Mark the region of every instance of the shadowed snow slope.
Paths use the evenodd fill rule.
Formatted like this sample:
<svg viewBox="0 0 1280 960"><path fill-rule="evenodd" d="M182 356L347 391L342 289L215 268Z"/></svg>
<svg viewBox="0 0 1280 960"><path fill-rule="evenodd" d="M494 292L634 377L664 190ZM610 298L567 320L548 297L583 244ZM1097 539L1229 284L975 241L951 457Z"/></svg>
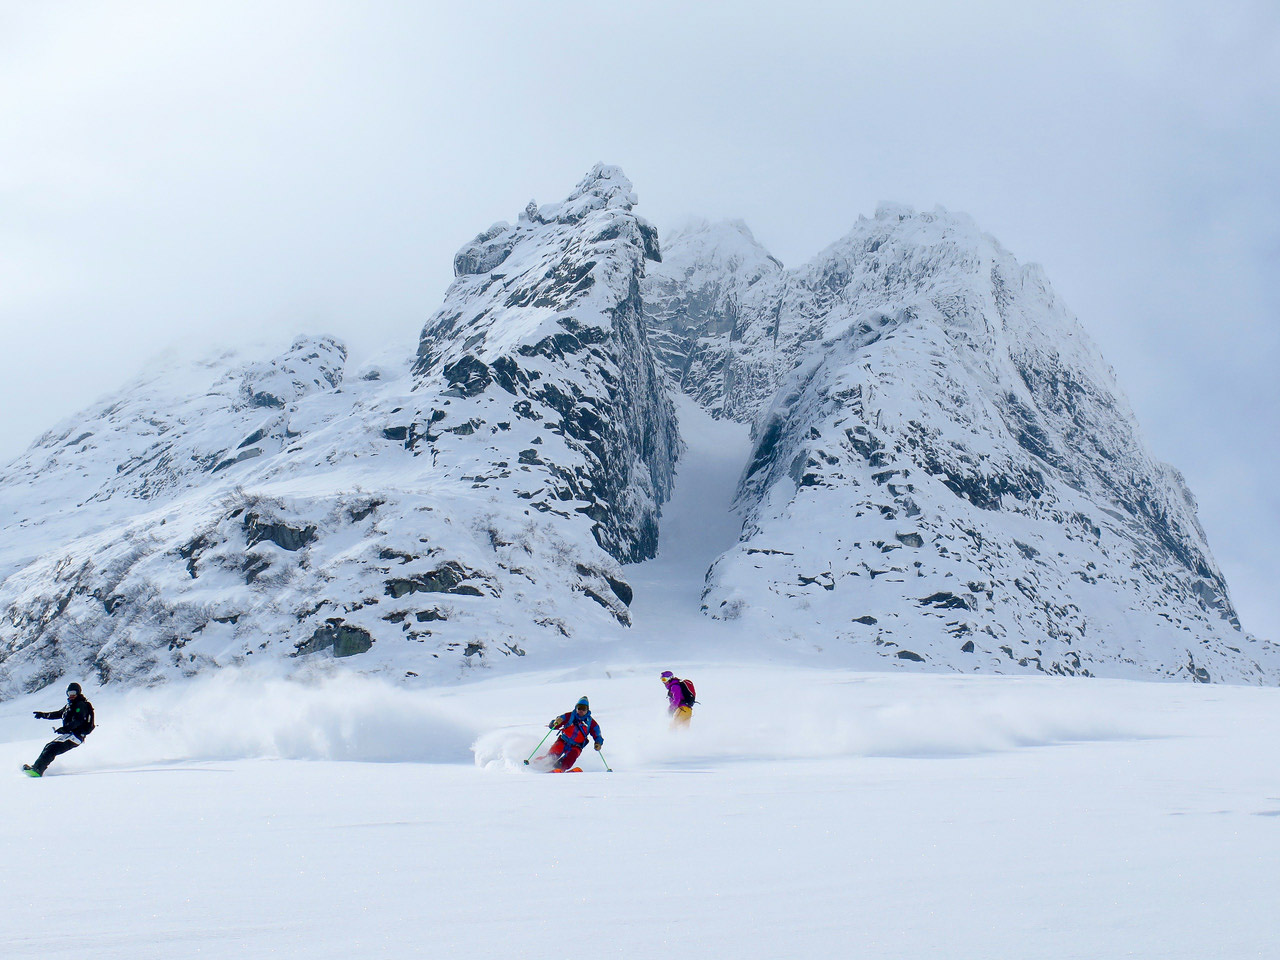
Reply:
<svg viewBox="0 0 1280 960"><path fill-rule="evenodd" d="M641 655L661 649L669 656L682 657L700 654L709 634L725 635L724 622L709 620L699 614L706 575L712 563L738 540L743 520L734 507L733 496L749 446L748 427L730 420L716 420L685 395L676 400L685 452L678 466L672 498L664 508L656 558L626 568L626 577L636 591L631 607L633 621L632 640L642 644Z"/></svg>

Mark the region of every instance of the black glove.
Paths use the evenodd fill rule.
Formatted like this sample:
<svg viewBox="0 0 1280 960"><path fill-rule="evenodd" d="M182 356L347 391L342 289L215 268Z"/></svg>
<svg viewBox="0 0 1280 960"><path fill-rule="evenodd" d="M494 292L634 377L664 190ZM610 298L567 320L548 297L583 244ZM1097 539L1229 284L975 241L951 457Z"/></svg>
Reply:
<svg viewBox="0 0 1280 960"><path fill-rule="evenodd" d="M33 711L33 716L37 719L45 719L44 713L40 711Z"/></svg>

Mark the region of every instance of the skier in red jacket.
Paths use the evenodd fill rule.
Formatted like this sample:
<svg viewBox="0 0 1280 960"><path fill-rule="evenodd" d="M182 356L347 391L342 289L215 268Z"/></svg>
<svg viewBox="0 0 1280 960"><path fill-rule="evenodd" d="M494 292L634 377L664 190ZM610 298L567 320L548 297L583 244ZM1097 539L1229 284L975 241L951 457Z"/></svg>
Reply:
<svg viewBox="0 0 1280 960"><path fill-rule="evenodd" d="M603 739L599 725L592 717L588 698L584 696L578 700L573 710L552 719L548 726L559 731L559 735L546 756L556 758L553 765L553 770L563 771L571 769L589 739L593 739L596 751L602 750Z"/></svg>

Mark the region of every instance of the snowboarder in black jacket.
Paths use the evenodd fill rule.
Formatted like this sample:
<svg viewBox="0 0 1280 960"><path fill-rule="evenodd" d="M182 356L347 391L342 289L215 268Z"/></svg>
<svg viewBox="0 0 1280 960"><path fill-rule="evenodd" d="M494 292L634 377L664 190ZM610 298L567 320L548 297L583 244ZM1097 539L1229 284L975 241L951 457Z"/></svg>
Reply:
<svg viewBox="0 0 1280 960"><path fill-rule="evenodd" d="M35 719L60 720L60 725L54 732L59 735L46 745L34 765L24 764L23 769L30 777L41 777L54 758L82 744L84 739L95 727L94 711L90 702L83 696L81 686L74 682L67 687L67 705L58 711L34 711Z"/></svg>

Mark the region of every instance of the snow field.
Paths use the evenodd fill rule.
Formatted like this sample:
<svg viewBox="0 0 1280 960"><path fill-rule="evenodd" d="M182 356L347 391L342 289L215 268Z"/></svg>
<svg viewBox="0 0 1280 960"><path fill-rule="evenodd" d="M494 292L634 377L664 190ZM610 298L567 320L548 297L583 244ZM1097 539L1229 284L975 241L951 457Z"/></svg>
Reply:
<svg viewBox="0 0 1280 960"><path fill-rule="evenodd" d="M1113 681L867 674L764 664L655 664L620 669L605 663L420 692L348 675L301 682L242 675L150 690L90 690L103 727L37 782L16 771L39 747L45 726L28 711L55 705L36 695L0 707L0 753L13 775L0 776L5 897L0 900L0 940L5 958L344 957L709 957L1188 958L1273 955L1280 792L1273 750L1280 728L1276 690ZM616 773L604 775L588 751L582 775L538 776L521 765L550 717L589 694ZM665 665L696 679L702 700L689 731L668 731L657 674Z"/></svg>

